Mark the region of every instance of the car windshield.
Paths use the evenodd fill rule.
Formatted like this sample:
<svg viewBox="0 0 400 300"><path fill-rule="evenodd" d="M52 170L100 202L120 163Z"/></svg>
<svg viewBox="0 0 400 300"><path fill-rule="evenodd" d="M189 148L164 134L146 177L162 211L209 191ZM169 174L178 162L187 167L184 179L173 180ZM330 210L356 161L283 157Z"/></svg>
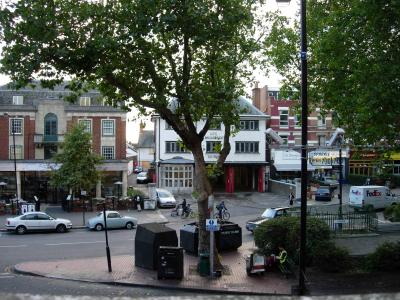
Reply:
<svg viewBox="0 0 400 300"><path fill-rule="evenodd" d="M275 210L271 209L266 209L262 215L262 217L269 218L273 218L275 214Z"/></svg>
<svg viewBox="0 0 400 300"><path fill-rule="evenodd" d="M146 177L147 175L147 173L146 172L142 172L137 175L141 177Z"/></svg>
<svg viewBox="0 0 400 300"><path fill-rule="evenodd" d="M164 198L170 197L173 195L167 191L158 191L158 193L159 197Z"/></svg>

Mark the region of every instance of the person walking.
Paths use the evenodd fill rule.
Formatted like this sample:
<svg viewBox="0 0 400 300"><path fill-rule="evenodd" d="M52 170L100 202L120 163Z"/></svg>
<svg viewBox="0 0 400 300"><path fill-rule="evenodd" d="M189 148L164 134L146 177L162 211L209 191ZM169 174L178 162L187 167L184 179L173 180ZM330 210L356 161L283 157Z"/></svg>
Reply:
<svg viewBox="0 0 400 300"><path fill-rule="evenodd" d="M293 206L294 202L294 196L293 192L290 192L289 198L289 202L290 206Z"/></svg>

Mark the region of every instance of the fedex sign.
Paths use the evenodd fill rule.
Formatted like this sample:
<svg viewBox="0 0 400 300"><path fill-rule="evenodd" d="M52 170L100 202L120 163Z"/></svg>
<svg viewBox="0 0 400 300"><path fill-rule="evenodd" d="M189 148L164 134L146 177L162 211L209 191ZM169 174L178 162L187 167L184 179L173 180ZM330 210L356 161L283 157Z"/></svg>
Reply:
<svg viewBox="0 0 400 300"><path fill-rule="evenodd" d="M367 189L366 193L368 197L378 197L382 195L382 193L377 190L369 191Z"/></svg>

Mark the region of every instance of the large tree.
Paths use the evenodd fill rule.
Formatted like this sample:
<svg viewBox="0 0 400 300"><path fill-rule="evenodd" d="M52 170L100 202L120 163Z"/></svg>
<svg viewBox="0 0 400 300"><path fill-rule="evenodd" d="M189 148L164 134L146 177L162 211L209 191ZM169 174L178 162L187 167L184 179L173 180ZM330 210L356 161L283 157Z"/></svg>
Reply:
<svg viewBox="0 0 400 300"><path fill-rule="evenodd" d="M195 190L198 196L200 231L199 247L201 251L209 248L209 240L205 231L205 222L208 212L208 196L212 194L212 187L208 177L201 144L212 122L224 124L225 133L217 165L220 169L230 150L229 137L231 133L231 126L237 124L240 112L237 103L238 96L243 93L243 80L250 75L249 68L256 61L255 52L259 47L255 27L259 24L256 16L258 0L154 0L150 1L134 0L95 1L61 0L21 0L16 4L4 9L1 13L2 36L6 42L3 52L2 71L8 74L21 85L29 83L34 76L61 80L68 74L76 83L69 86L76 91L83 87L82 82L93 83L111 102L127 100L127 107L135 106L143 113L149 108L155 111L170 124L186 147L193 153L195 164ZM205 119L204 128L196 129L197 121ZM57 80L46 82L53 85Z"/></svg>
<svg viewBox="0 0 400 300"><path fill-rule="evenodd" d="M323 107L325 111L334 110L337 114L336 125L345 127L347 135L352 138L356 145L375 144L384 139L391 145L399 145L400 119L400 49L400 1L386 0L373 1L355 0L307 0L307 36L309 44L308 50L309 94L311 104ZM266 53L271 62L285 78L283 90L300 91L300 38L298 22L290 23L285 18L275 15L271 32L266 41Z"/></svg>
<svg viewBox="0 0 400 300"><path fill-rule="evenodd" d="M56 162L58 167L51 171L51 180L50 182L53 186L66 188L72 190L72 196L79 195L82 190L90 191L100 178L100 172L95 168L102 162L102 158L97 154L92 152L92 147L91 134L86 132L84 125L75 124L65 136L65 140L62 145L62 151L56 154L53 160Z"/></svg>

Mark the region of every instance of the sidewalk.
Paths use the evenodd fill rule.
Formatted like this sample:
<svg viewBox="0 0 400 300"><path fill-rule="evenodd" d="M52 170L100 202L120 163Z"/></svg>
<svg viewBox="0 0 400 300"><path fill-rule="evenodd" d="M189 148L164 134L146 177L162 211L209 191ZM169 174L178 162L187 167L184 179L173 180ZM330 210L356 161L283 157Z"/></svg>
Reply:
<svg viewBox="0 0 400 300"><path fill-rule="evenodd" d="M30 262L18 264L14 268L16 272L25 274L36 275L52 278L75 280L91 282L117 284L188 290L195 292L204 291L222 293L247 294L290 295L292 285L296 284L296 278L286 279L281 273L277 272L266 273L262 276L254 276L250 277L246 275L244 255L250 253L253 246L253 242L244 243L237 251L222 253L222 263L225 269L222 277L215 279L199 276L197 269L198 257L190 255L184 254L184 278L181 280L157 280L157 271L148 270L135 266L134 261L135 259L133 255L112 256L112 272L108 273L106 257L100 257L89 259L62 260L47 262Z"/></svg>

